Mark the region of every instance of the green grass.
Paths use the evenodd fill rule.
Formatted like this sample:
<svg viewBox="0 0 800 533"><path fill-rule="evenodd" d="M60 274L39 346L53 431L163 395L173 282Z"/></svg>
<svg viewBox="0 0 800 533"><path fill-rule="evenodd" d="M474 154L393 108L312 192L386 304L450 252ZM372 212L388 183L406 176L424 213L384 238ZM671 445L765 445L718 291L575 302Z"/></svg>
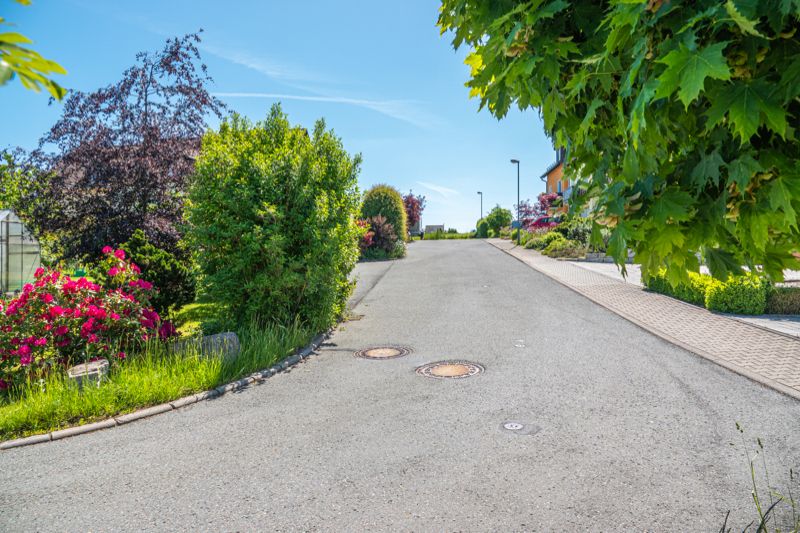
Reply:
<svg viewBox="0 0 800 533"><path fill-rule="evenodd" d="M423 240L450 240L469 239L474 237L474 234L472 232L464 233L449 233L439 231L431 233L426 233Z"/></svg>
<svg viewBox="0 0 800 533"><path fill-rule="evenodd" d="M202 357L195 351L188 350L182 354L176 354L167 346L157 343L147 344L141 353L112 368L108 380L99 387L86 387L81 391L67 381L63 373L55 373L43 383L31 383L7 396L0 404L0 440L42 433L99 420L145 407L171 401L190 394L210 389L272 365L308 342L313 333L296 324L291 326L246 327L238 332L242 350L238 357L226 362L219 357Z"/></svg>

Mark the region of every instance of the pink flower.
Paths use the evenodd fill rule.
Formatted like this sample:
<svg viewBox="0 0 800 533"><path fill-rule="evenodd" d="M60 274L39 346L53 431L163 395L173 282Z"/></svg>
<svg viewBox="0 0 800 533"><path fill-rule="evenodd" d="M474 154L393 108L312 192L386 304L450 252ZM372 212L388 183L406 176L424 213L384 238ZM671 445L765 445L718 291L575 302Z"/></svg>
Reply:
<svg viewBox="0 0 800 533"><path fill-rule="evenodd" d="M125 259L125 251L121 249L119 249L114 252L115 257L121 260Z"/></svg>
<svg viewBox="0 0 800 533"><path fill-rule="evenodd" d="M52 303L54 299L53 295L48 293L46 293L41 295L41 300L45 303Z"/></svg>
<svg viewBox="0 0 800 533"><path fill-rule="evenodd" d="M68 326L63 325L56 328L55 333L56 335L61 336L68 334L69 330Z"/></svg>
<svg viewBox="0 0 800 533"><path fill-rule="evenodd" d="M177 330L172 322L168 321L164 321L159 329L159 336L163 341L169 338L177 335Z"/></svg>
<svg viewBox="0 0 800 533"><path fill-rule="evenodd" d="M45 346L47 343L47 339L43 337L34 341L34 345L37 346Z"/></svg>
<svg viewBox="0 0 800 533"><path fill-rule="evenodd" d="M110 277L114 277L119 273L119 269L116 267L112 267L112 268L108 270L108 274Z"/></svg>
<svg viewBox="0 0 800 533"><path fill-rule="evenodd" d="M112 253L113 249L112 247L108 246L104 246L102 249L102 253L104 254L108 254Z"/></svg>
<svg viewBox="0 0 800 533"><path fill-rule="evenodd" d="M123 360L127 357L126 356L125 352L122 352L122 351L118 353L117 356L118 359Z"/></svg>
<svg viewBox="0 0 800 533"><path fill-rule="evenodd" d="M130 265L130 269L136 274L140 274L141 273L141 269L135 264L131 263Z"/></svg>
<svg viewBox="0 0 800 533"><path fill-rule="evenodd" d="M31 352L31 348L27 345L23 345L18 348L17 353L21 356L25 355L29 355Z"/></svg>
<svg viewBox="0 0 800 533"><path fill-rule="evenodd" d="M59 306L53 306L49 308L49 313L52 318L60 317L61 316L65 313L65 309Z"/></svg>
<svg viewBox="0 0 800 533"><path fill-rule="evenodd" d="M29 365L32 361L32 356L29 354L25 355L21 355L20 358L20 364L24 366L25 366Z"/></svg>
<svg viewBox="0 0 800 533"><path fill-rule="evenodd" d="M43 268L40 267L36 269L36 270L34 273L34 278L37 279L44 275L45 271Z"/></svg>
<svg viewBox="0 0 800 533"><path fill-rule="evenodd" d="M25 294L30 293L34 288L34 286L32 284L28 283L23 286L22 293Z"/></svg>
<svg viewBox="0 0 800 533"><path fill-rule="evenodd" d="M87 342L90 344L97 343L99 339L97 335L96 334L92 334L88 336Z"/></svg>
<svg viewBox="0 0 800 533"><path fill-rule="evenodd" d="M110 316L113 321L117 321L120 319L120 315L114 312L113 311L110 315Z"/></svg>

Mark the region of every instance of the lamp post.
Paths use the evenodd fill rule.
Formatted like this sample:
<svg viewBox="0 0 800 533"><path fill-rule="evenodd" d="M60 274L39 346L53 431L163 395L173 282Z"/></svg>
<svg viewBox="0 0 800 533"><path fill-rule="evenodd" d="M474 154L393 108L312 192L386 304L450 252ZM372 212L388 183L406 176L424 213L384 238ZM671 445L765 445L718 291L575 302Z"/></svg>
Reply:
<svg viewBox="0 0 800 533"><path fill-rule="evenodd" d="M483 195L482 191L478 191L477 194L480 195L480 215L479 220L483 218L483 206L482 208L483 202Z"/></svg>
<svg viewBox="0 0 800 533"><path fill-rule="evenodd" d="M521 230L520 211L520 197L519 199L520 191L520 161L516 159L511 159L511 163L516 165L517 169L517 220L518 224L517 231L517 245L520 245Z"/></svg>

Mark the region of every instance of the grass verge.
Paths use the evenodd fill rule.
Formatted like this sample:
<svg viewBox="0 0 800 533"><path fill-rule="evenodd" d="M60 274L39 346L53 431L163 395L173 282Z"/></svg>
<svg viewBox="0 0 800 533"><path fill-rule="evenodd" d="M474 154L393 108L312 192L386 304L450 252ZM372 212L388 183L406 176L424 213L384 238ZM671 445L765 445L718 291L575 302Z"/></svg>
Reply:
<svg viewBox="0 0 800 533"><path fill-rule="evenodd" d="M55 373L43 382L31 383L7 396L0 405L0 441L42 433L93 422L141 408L174 400L190 394L207 390L270 366L309 342L313 333L297 324L289 326L249 326L237 332L240 338L241 352L235 359L227 360L214 356L202 356L192 349L179 354L162 344L152 343L123 364L116 365L111 369L108 380L99 387L86 387L81 391L67 381L63 372Z"/></svg>

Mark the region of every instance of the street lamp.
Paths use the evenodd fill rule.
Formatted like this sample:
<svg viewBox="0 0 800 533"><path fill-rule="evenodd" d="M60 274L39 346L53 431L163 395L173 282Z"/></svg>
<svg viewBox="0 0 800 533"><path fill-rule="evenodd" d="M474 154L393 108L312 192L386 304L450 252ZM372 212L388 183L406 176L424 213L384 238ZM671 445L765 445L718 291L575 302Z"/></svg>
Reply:
<svg viewBox="0 0 800 533"><path fill-rule="evenodd" d="M517 169L517 220L518 224L517 231L517 244L519 247L520 243L521 230L520 211L520 161L516 159L511 159L511 163L516 165Z"/></svg>
<svg viewBox="0 0 800 533"><path fill-rule="evenodd" d="M483 218L483 206L482 208L483 202L483 195L482 191L478 191L477 194L480 195L480 215L479 220Z"/></svg>

